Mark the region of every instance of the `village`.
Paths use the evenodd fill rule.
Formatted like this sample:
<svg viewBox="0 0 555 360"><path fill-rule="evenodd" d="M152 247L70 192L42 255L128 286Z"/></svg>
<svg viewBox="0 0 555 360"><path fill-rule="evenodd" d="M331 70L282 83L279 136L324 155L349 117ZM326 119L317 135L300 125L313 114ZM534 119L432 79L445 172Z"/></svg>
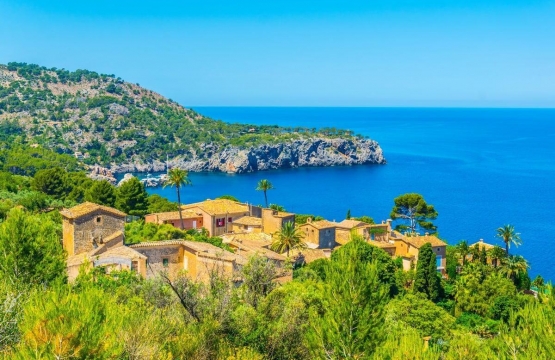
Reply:
<svg viewBox="0 0 555 360"><path fill-rule="evenodd" d="M392 220L385 220L378 224L370 224L359 220L347 219L340 222L307 219L305 224L295 225L295 214L243 203L227 199L211 199L181 206L181 211L147 214L144 219L145 223L168 224L183 230L204 229L211 236L220 237L234 252L227 251L208 243L178 239L125 244L125 213L113 208L88 202L60 211L63 218L63 246L68 255L67 266L69 280L75 279L82 267L104 267L109 270L131 270L146 278L151 278L162 272L167 272L171 278L184 270L194 280L207 281L212 270L216 267L232 278L252 255L264 257L275 264L278 269L282 269L282 277L277 280L285 282L292 279L288 264L301 265L320 259L329 258L334 250L348 243L355 237L363 238L368 244L382 249L394 258L400 258L404 270L414 269L418 261L419 250L426 242L431 245L436 256L437 271L446 277L446 243L434 235L401 233L392 228ZM272 245L283 229L288 227L297 227L302 240L301 245L279 253ZM479 241L480 247L494 247Z"/></svg>

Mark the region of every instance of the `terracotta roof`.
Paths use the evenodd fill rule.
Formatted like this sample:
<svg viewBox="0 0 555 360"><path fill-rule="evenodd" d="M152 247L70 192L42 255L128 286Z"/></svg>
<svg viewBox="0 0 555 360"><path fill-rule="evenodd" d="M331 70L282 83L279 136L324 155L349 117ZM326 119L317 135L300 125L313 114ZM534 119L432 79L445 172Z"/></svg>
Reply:
<svg viewBox="0 0 555 360"><path fill-rule="evenodd" d="M217 199L213 200L208 200L201 202L190 204L183 205L181 209L191 209L197 207L201 209L210 215L216 215L236 213L246 212L250 211L248 205L244 204L234 201L226 199Z"/></svg>
<svg viewBox="0 0 555 360"><path fill-rule="evenodd" d="M208 243L182 240L165 240L161 241L144 242L128 246L134 249L141 248L163 246L183 246L198 253L198 256L227 261L236 261L239 263L243 263L244 259L237 255Z"/></svg>
<svg viewBox="0 0 555 360"><path fill-rule="evenodd" d="M382 241L368 241L369 244L377 247L384 248L395 248L395 244L392 244L388 242Z"/></svg>
<svg viewBox="0 0 555 360"><path fill-rule="evenodd" d="M233 241L239 241L256 242L262 246L267 246L271 245L272 241L272 236L268 234L264 233L256 233L252 232L250 233L240 233L226 234L221 236L224 242L225 243Z"/></svg>
<svg viewBox="0 0 555 360"><path fill-rule="evenodd" d="M146 215L148 216L156 216L157 220L158 221L179 220L180 218L179 211L175 211L174 212L170 212L154 213ZM182 215L183 219L198 218L202 216L198 213L192 210L182 210Z"/></svg>
<svg viewBox="0 0 555 360"><path fill-rule="evenodd" d="M262 226L262 220L263 219L254 217L248 216L244 216L240 218L233 221L233 224L245 225L250 226Z"/></svg>
<svg viewBox="0 0 555 360"><path fill-rule="evenodd" d="M286 257L265 247L269 245L261 243L257 241L240 241L232 240L229 245L237 249L236 254L242 255L246 255L250 256L256 254L263 256L269 259L280 261L285 261Z"/></svg>
<svg viewBox="0 0 555 360"><path fill-rule="evenodd" d="M106 251L99 255L93 256L93 259L102 259L112 257L122 257L127 258L133 260L139 258L144 259L148 258L142 254L127 246L119 246Z"/></svg>
<svg viewBox="0 0 555 360"><path fill-rule="evenodd" d="M118 230L118 231L115 232L111 234L105 238L102 239L103 242L106 243L120 236L122 236L124 235L123 232Z"/></svg>
<svg viewBox="0 0 555 360"><path fill-rule="evenodd" d="M469 247L473 247L477 245L479 245L479 249L485 248L487 250L493 249L496 246L494 245L483 242L483 240L481 240L473 244L469 245Z"/></svg>
<svg viewBox="0 0 555 360"><path fill-rule="evenodd" d="M316 228L319 229L333 228L337 227L337 223L332 222L325 220L319 220L321 221L316 221L308 222L302 225L303 226L307 225L311 225Z"/></svg>
<svg viewBox="0 0 555 360"><path fill-rule="evenodd" d="M310 263L316 260L321 259L327 259L330 257L331 253L332 252L328 252L321 249L304 249L295 257L304 257L304 261L307 263Z"/></svg>
<svg viewBox="0 0 555 360"><path fill-rule="evenodd" d="M337 224L338 227L341 227L347 229L352 229L356 227L365 226L369 226L370 224L360 221L356 220L346 219Z"/></svg>
<svg viewBox="0 0 555 360"><path fill-rule="evenodd" d="M294 213L286 212L282 212L278 211L278 212L272 214L273 216L278 217L289 217L295 215Z"/></svg>
<svg viewBox="0 0 555 360"><path fill-rule="evenodd" d="M424 245L424 244L429 243L433 246L446 246L446 243L441 240L435 236L431 235L427 235L423 236L406 236L404 237L406 242L409 243L417 248L419 248Z"/></svg>
<svg viewBox="0 0 555 360"><path fill-rule="evenodd" d="M65 209L60 211L61 215L69 219L76 219L91 213L99 209L117 216L125 218L126 214L116 209L109 207L89 202L85 202L69 209Z"/></svg>

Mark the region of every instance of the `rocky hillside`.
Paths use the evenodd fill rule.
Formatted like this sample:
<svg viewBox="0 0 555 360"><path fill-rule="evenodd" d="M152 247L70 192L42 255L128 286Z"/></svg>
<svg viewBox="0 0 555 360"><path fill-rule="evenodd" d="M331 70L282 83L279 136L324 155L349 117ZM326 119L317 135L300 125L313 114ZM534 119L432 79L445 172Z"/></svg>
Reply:
<svg viewBox="0 0 555 360"><path fill-rule="evenodd" d="M226 123L208 118L199 114L136 84L128 83L117 77L85 70L69 71L21 63L10 63L6 66L0 64L0 123L6 128L19 130L27 143L54 149L60 153L74 154L88 165L98 165L116 172L165 170L166 157L171 165L177 165L193 171L245 172L285 167L349 165L354 164L385 164L381 148L376 142L343 130L295 128Z"/></svg>

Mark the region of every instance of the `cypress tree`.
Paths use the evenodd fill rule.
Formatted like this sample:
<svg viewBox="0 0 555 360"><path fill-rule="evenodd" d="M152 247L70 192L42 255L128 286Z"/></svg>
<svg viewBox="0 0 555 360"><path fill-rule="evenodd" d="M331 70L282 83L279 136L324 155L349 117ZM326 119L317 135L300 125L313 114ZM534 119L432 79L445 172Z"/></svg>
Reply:
<svg viewBox="0 0 555 360"><path fill-rule="evenodd" d="M426 243L420 248L419 253L416 274L413 288L413 292L419 292L425 294L427 298L433 301L437 301L442 295L441 281L437 272L437 267L432 247L430 243Z"/></svg>

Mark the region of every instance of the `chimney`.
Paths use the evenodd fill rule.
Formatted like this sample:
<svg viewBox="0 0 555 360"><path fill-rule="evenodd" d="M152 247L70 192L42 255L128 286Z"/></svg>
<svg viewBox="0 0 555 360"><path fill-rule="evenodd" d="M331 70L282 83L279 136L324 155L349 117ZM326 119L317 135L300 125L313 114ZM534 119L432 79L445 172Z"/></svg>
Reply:
<svg viewBox="0 0 555 360"><path fill-rule="evenodd" d="M482 243L485 241L482 239L480 239L479 242Z"/></svg>
<svg viewBox="0 0 555 360"><path fill-rule="evenodd" d="M425 236L429 236L429 233L427 232L425 232Z"/></svg>

